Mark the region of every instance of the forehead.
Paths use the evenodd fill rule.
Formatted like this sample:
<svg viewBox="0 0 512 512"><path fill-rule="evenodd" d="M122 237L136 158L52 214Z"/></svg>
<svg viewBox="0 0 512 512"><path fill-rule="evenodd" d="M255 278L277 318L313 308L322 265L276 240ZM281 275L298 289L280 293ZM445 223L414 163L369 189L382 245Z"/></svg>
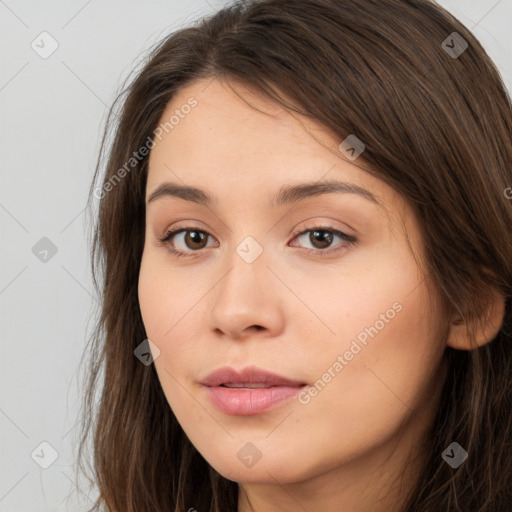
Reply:
<svg viewBox="0 0 512 512"><path fill-rule="evenodd" d="M148 183L148 190L157 183L172 177L195 183L210 184L213 188L222 180L236 186L251 184L259 190L273 184L281 185L293 181L317 181L342 177L360 185L365 181L366 188L376 186L380 180L373 178L361 169L360 162L347 162L342 156L338 147L341 141L321 124L292 112L242 85L230 83L234 91L225 83L209 79L203 79L179 90L169 103L160 119L159 128L160 137L154 140L155 146L150 153Z"/></svg>
<svg viewBox="0 0 512 512"><path fill-rule="evenodd" d="M162 151L179 148L182 155L188 158L199 158L209 151L212 157L219 158L224 162L242 157L240 164L247 164L248 157L262 159L276 154L290 156L294 150L304 157L317 155L316 144L311 134L336 148L336 138L318 123L293 114L280 106L239 84L228 84L214 80L203 80L194 83L178 91L168 104L160 120L160 125L164 130L162 138L152 152L152 158ZM193 108L187 107L188 103L196 103ZM172 119L171 126L164 124ZM266 152L261 152L263 146Z"/></svg>

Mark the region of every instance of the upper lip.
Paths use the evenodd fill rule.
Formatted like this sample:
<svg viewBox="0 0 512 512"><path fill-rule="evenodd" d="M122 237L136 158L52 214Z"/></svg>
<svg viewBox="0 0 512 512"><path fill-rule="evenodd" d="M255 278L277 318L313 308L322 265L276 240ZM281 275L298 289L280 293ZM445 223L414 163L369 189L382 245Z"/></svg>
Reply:
<svg viewBox="0 0 512 512"><path fill-rule="evenodd" d="M306 383L290 379L272 372L253 366L244 368L238 371L230 367L225 366L219 368L208 375L201 383L206 386L213 387L223 384L235 384L252 383L265 384L271 386L286 386L299 387L305 385Z"/></svg>

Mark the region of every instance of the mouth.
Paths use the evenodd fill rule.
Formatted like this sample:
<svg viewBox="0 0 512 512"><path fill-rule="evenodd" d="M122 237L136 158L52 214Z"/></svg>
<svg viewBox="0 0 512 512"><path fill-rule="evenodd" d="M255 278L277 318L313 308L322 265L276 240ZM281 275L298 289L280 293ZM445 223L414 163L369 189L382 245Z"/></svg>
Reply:
<svg viewBox="0 0 512 512"><path fill-rule="evenodd" d="M207 395L215 406L222 412L229 415L242 416L249 416L261 414L277 407L297 395L306 385L290 386L271 386L259 385L255 387L247 387L240 385L221 385L212 387L205 387Z"/></svg>
<svg viewBox="0 0 512 512"><path fill-rule="evenodd" d="M279 374L253 366L247 367L241 370L237 370L230 367L224 366L210 373L201 383L206 386L213 387L217 386L234 387L272 387L283 386L296 387L304 385L306 383L288 378Z"/></svg>
<svg viewBox="0 0 512 512"><path fill-rule="evenodd" d="M266 388L279 387L283 387L283 386L275 384L250 383L225 383L227 384L222 384L218 387L224 387L234 389L251 389ZM295 386L291 386L289 387L293 387Z"/></svg>
<svg viewBox="0 0 512 512"><path fill-rule="evenodd" d="M250 416L264 413L282 404L300 392L307 384L303 382L293 380L269 371L253 367L246 368L240 371L227 367L223 367L214 372L201 382L205 389L208 396L214 405L225 414Z"/></svg>

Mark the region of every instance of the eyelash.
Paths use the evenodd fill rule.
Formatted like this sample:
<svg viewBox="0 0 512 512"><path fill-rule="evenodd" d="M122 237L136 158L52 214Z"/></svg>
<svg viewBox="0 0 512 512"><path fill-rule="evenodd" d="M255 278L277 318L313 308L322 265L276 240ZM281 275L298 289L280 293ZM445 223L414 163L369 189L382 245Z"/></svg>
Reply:
<svg viewBox="0 0 512 512"><path fill-rule="evenodd" d="M310 254L319 255L336 253L345 248L354 246L359 241L356 237L347 234L330 226L315 226L304 230L298 229L293 234L293 239L294 239L309 232L318 231L325 231L330 232L339 237L346 242L341 248L317 249L302 248L302 250ZM167 244L178 233L190 231L196 231L211 236L210 234L203 230L201 230L192 226L177 227L176 229L167 231L163 237L158 239L160 243L157 245L166 245L167 250L172 254L178 257L194 257L196 253L201 252L201 250L181 251Z"/></svg>

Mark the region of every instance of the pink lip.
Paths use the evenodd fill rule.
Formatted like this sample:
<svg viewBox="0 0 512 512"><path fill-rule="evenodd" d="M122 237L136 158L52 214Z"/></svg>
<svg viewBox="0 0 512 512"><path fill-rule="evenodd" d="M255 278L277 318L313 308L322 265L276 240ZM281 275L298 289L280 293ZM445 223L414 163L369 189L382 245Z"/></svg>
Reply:
<svg viewBox="0 0 512 512"><path fill-rule="evenodd" d="M262 413L273 408L283 401L296 395L306 384L302 382L292 380L271 372L253 366L244 369L239 372L229 367L222 367L212 373L200 383L206 387L206 392L216 407L226 414L239 415L254 415ZM266 388L251 388L241 387L247 383L257 383L271 386ZM222 386L222 384L241 385L235 389Z"/></svg>

